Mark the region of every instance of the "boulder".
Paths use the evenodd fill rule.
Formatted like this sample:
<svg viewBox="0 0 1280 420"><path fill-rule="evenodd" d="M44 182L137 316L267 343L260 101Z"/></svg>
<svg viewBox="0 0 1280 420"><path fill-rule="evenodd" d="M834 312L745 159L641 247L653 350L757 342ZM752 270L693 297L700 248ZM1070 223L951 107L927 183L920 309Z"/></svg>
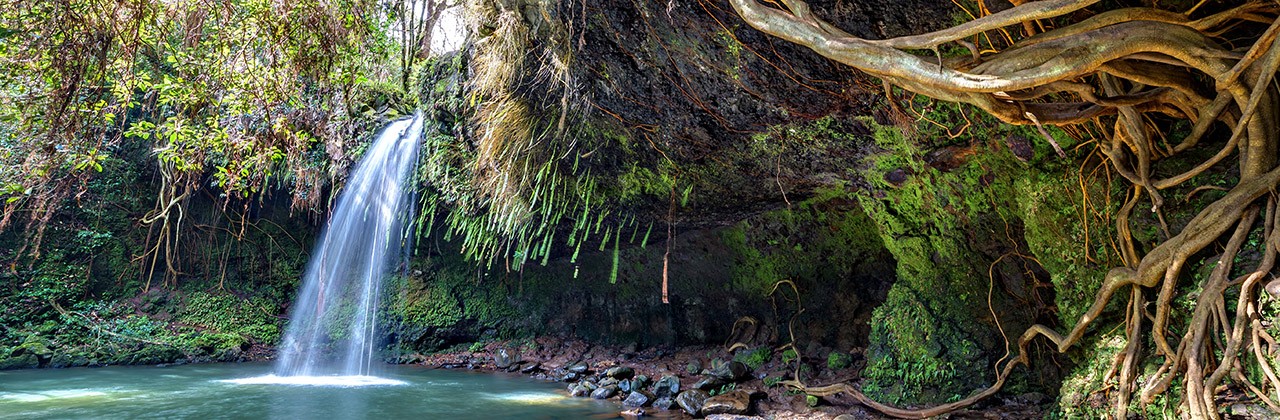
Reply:
<svg viewBox="0 0 1280 420"><path fill-rule="evenodd" d="M534 362L527 364L519 370L521 373L528 374L538 371L541 367L541 362Z"/></svg>
<svg viewBox="0 0 1280 420"><path fill-rule="evenodd" d="M76 352L71 353L56 353L51 359L49 363L49 367L56 368L65 368L70 367L85 366L89 364L89 360L82 353Z"/></svg>
<svg viewBox="0 0 1280 420"><path fill-rule="evenodd" d="M648 384L648 379L645 375L641 375L637 377L630 380L628 385L629 389L628 391L632 391L644 389Z"/></svg>
<svg viewBox="0 0 1280 420"><path fill-rule="evenodd" d="M701 380L700 380L693 385L693 388L702 390L707 391L718 389L722 387L727 384L727 382L718 378L712 377L707 377Z"/></svg>
<svg viewBox="0 0 1280 420"><path fill-rule="evenodd" d="M721 364L710 371L708 375L726 382L734 382L746 378L750 372L750 368L744 363L737 361L730 362Z"/></svg>
<svg viewBox="0 0 1280 420"><path fill-rule="evenodd" d="M36 368L39 367L39 360L33 353L24 352L23 353L3 358L0 358L0 370Z"/></svg>
<svg viewBox="0 0 1280 420"><path fill-rule="evenodd" d="M494 364L497 369L507 369L514 363L516 358L512 357L504 347L493 354Z"/></svg>
<svg viewBox="0 0 1280 420"><path fill-rule="evenodd" d="M617 394L618 390L617 386L605 386L596 389L590 393L593 399L607 399Z"/></svg>
<svg viewBox="0 0 1280 420"><path fill-rule="evenodd" d="M591 394L591 390L586 387L581 385L575 385L571 388L570 395L574 397L585 397Z"/></svg>
<svg viewBox="0 0 1280 420"><path fill-rule="evenodd" d="M570 371L568 372L581 374L586 372L589 370L589 366L586 362L581 362L572 365L566 370Z"/></svg>
<svg viewBox="0 0 1280 420"><path fill-rule="evenodd" d="M682 392L676 396L676 403L690 415L698 416L705 402L710 397L707 392L697 389L693 389Z"/></svg>
<svg viewBox="0 0 1280 420"><path fill-rule="evenodd" d="M623 380L618 383L619 388L621 392L630 392L633 390L632 386L633 380Z"/></svg>
<svg viewBox="0 0 1280 420"><path fill-rule="evenodd" d="M648 405L654 398L646 392L637 390L629 394L622 404L627 407L642 407Z"/></svg>
<svg viewBox="0 0 1280 420"><path fill-rule="evenodd" d="M40 360L47 360L53 356L53 352L49 349L47 340L40 338L33 337L28 338L25 342L16 349L15 352L21 351L35 355Z"/></svg>
<svg viewBox="0 0 1280 420"><path fill-rule="evenodd" d="M700 412L704 415L721 414L746 414L750 407L750 394L744 391L737 390L705 399Z"/></svg>
<svg viewBox="0 0 1280 420"><path fill-rule="evenodd" d="M659 397L652 402L652 407L663 410L670 410L676 406L676 404L673 397Z"/></svg>
<svg viewBox="0 0 1280 420"><path fill-rule="evenodd" d="M674 397L679 393L680 387L679 379L671 375L666 375L659 379L653 388L653 392L656 397Z"/></svg>
<svg viewBox="0 0 1280 420"><path fill-rule="evenodd" d="M620 379L631 379L634 375L634 371L631 367L621 366L616 366L606 370L605 375L612 378Z"/></svg>

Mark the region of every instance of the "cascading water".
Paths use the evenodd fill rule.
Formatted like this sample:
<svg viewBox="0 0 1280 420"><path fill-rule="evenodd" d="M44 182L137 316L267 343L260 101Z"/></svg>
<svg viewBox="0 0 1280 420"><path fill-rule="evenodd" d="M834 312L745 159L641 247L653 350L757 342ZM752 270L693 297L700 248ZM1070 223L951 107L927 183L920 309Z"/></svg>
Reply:
<svg viewBox="0 0 1280 420"><path fill-rule="evenodd" d="M375 139L356 168L339 197L337 206L311 256L300 292L292 309L275 376L282 383L306 383L298 378L321 376L353 377L353 384L369 383L375 356L375 330L382 278L402 262L413 218L413 189L411 185L422 131L421 115L391 123Z"/></svg>

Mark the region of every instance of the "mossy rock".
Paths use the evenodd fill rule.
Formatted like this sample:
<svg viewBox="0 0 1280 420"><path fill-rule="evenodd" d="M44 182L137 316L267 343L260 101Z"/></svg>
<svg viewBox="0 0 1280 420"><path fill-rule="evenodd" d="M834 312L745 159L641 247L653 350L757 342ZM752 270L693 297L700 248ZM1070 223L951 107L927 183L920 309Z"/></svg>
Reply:
<svg viewBox="0 0 1280 420"><path fill-rule="evenodd" d="M49 344L48 340L32 335L23 344L17 347L14 351L15 354L24 353L29 353L34 355L40 359L47 359L53 355L53 351L49 349Z"/></svg>
<svg viewBox="0 0 1280 420"><path fill-rule="evenodd" d="M9 356L4 358L0 358L0 370L21 369L36 368L40 366L39 359L33 354L25 352Z"/></svg>
<svg viewBox="0 0 1280 420"><path fill-rule="evenodd" d="M84 352L72 350L73 351L61 352L56 353L50 360L48 366L52 368L62 368L86 366L90 363L90 359Z"/></svg>
<svg viewBox="0 0 1280 420"><path fill-rule="evenodd" d="M183 354L176 348L171 346L157 345L147 345L139 348L138 350L126 355L128 362L125 364L138 365L152 365L172 362L184 358Z"/></svg>

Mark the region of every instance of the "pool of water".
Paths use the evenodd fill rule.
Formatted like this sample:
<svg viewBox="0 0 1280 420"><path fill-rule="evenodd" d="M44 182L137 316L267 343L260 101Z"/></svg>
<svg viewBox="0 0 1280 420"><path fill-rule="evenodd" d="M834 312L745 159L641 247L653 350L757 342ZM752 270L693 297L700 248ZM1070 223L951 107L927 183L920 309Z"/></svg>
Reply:
<svg viewBox="0 0 1280 420"><path fill-rule="evenodd" d="M267 364L211 364L164 367L115 367L0 371L0 419L78 418L109 419L160 418L238 419L243 418L304 419L417 418L440 419L615 419L619 411L618 403L568 397L559 384L505 375L428 369L414 366L387 366L377 375L379 380L321 381L317 384L302 384L268 380L243 380L269 375L273 367Z"/></svg>

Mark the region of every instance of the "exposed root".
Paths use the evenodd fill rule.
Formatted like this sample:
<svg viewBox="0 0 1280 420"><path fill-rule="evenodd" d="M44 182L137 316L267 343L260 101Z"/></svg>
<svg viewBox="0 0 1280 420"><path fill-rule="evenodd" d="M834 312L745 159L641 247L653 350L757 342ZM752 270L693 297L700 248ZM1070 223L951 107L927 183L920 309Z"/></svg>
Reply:
<svg viewBox="0 0 1280 420"><path fill-rule="evenodd" d="M939 100L971 104L1010 124L1035 125L1060 156L1067 156L1043 126L1091 122L1102 130L1098 145L1113 171L1133 186L1127 200L1116 215L1116 247L1124 264L1109 271L1089 308L1064 335L1045 325L1031 325L1018 340L1019 354L999 368L995 384L960 401L923 409L901 409L872 401L850 384L809 387L798 378L787 385L816 396L846 392L863 404L894 417L921 418L944 414L970 405L998 391L1016 366L1028 363L1027 343L1042 336L1063 353L1082 341L1117 292L1130 290L1124 325L1128 342L1106 376L1116 379L1113 417L1125 419L1132 396L1147 404L1177 381L1182 384L1182 416L1218 419L1216 396L1229 379L1275 410L1276 406L1263 392L1280 384L1263 349L1263 340L1275 351L1257 315L1258 289L1280 295L1280 280L1268 281L1280 248L1275 199L1267 199L1261 222L1265 240L1261 245L1246 240L1264 209L1260 201L1280 184L1277 151L1280 146L1280 97L1273 81L1280 66L1280 6L1272 2L1251 2L1198 19L1189 18L1200 3L1183 14L1147 8L1129 8L1099 13L1070 25L1045 31L1039 21L1058 19L1099 2L1095 0L1014 1L1015 7L938 32L881 40L861 40L816 17L802 0L729 0L736 10L755 29L810 48L822 55L871 74L892 85ZM1172 231L1163 216L1164 190L1179 186L1225 162L1236 155L1240 179L1178 231ZM938 64L930 54L914 55L910 50L935 50L939 45L1018 25L1030 36L1001 51L971 51L975 55ZM1186 326L1174 343L1170 321L1185 266L1215 261L1196 256L1219 243L1221 248L1210 276L1201 286ZM1232 130L1213 155L1170 177L1156 177L1160 163L1199 146L1218 123ZM1130 227L1134 210L1141 199L1148 198L1165 239L1144 255L1135 244ZM1191 132L1172 147L1151 114L1191 121ZM1137 374L1148 338L1155 344L1154 356L1164 358L1161 366L1140 385ZM1231 278L1236 259L1245 249L1260 254L1260 261L1239 278ZM1267 382L1260 389L1240 374L1242 361L1260 367ZM1155 315L1149 314L1146 291L1156 288ZM1240 28L1260 23L1267 26L1261 34ZM1236 295L1234 314L1227 311L1226 295ZM1222 44L1250 41L1248 51ZM1213 187L1198 187L1186 197ZM1234 232L1223 242L1223 235L1234 226Z"/></svg>

